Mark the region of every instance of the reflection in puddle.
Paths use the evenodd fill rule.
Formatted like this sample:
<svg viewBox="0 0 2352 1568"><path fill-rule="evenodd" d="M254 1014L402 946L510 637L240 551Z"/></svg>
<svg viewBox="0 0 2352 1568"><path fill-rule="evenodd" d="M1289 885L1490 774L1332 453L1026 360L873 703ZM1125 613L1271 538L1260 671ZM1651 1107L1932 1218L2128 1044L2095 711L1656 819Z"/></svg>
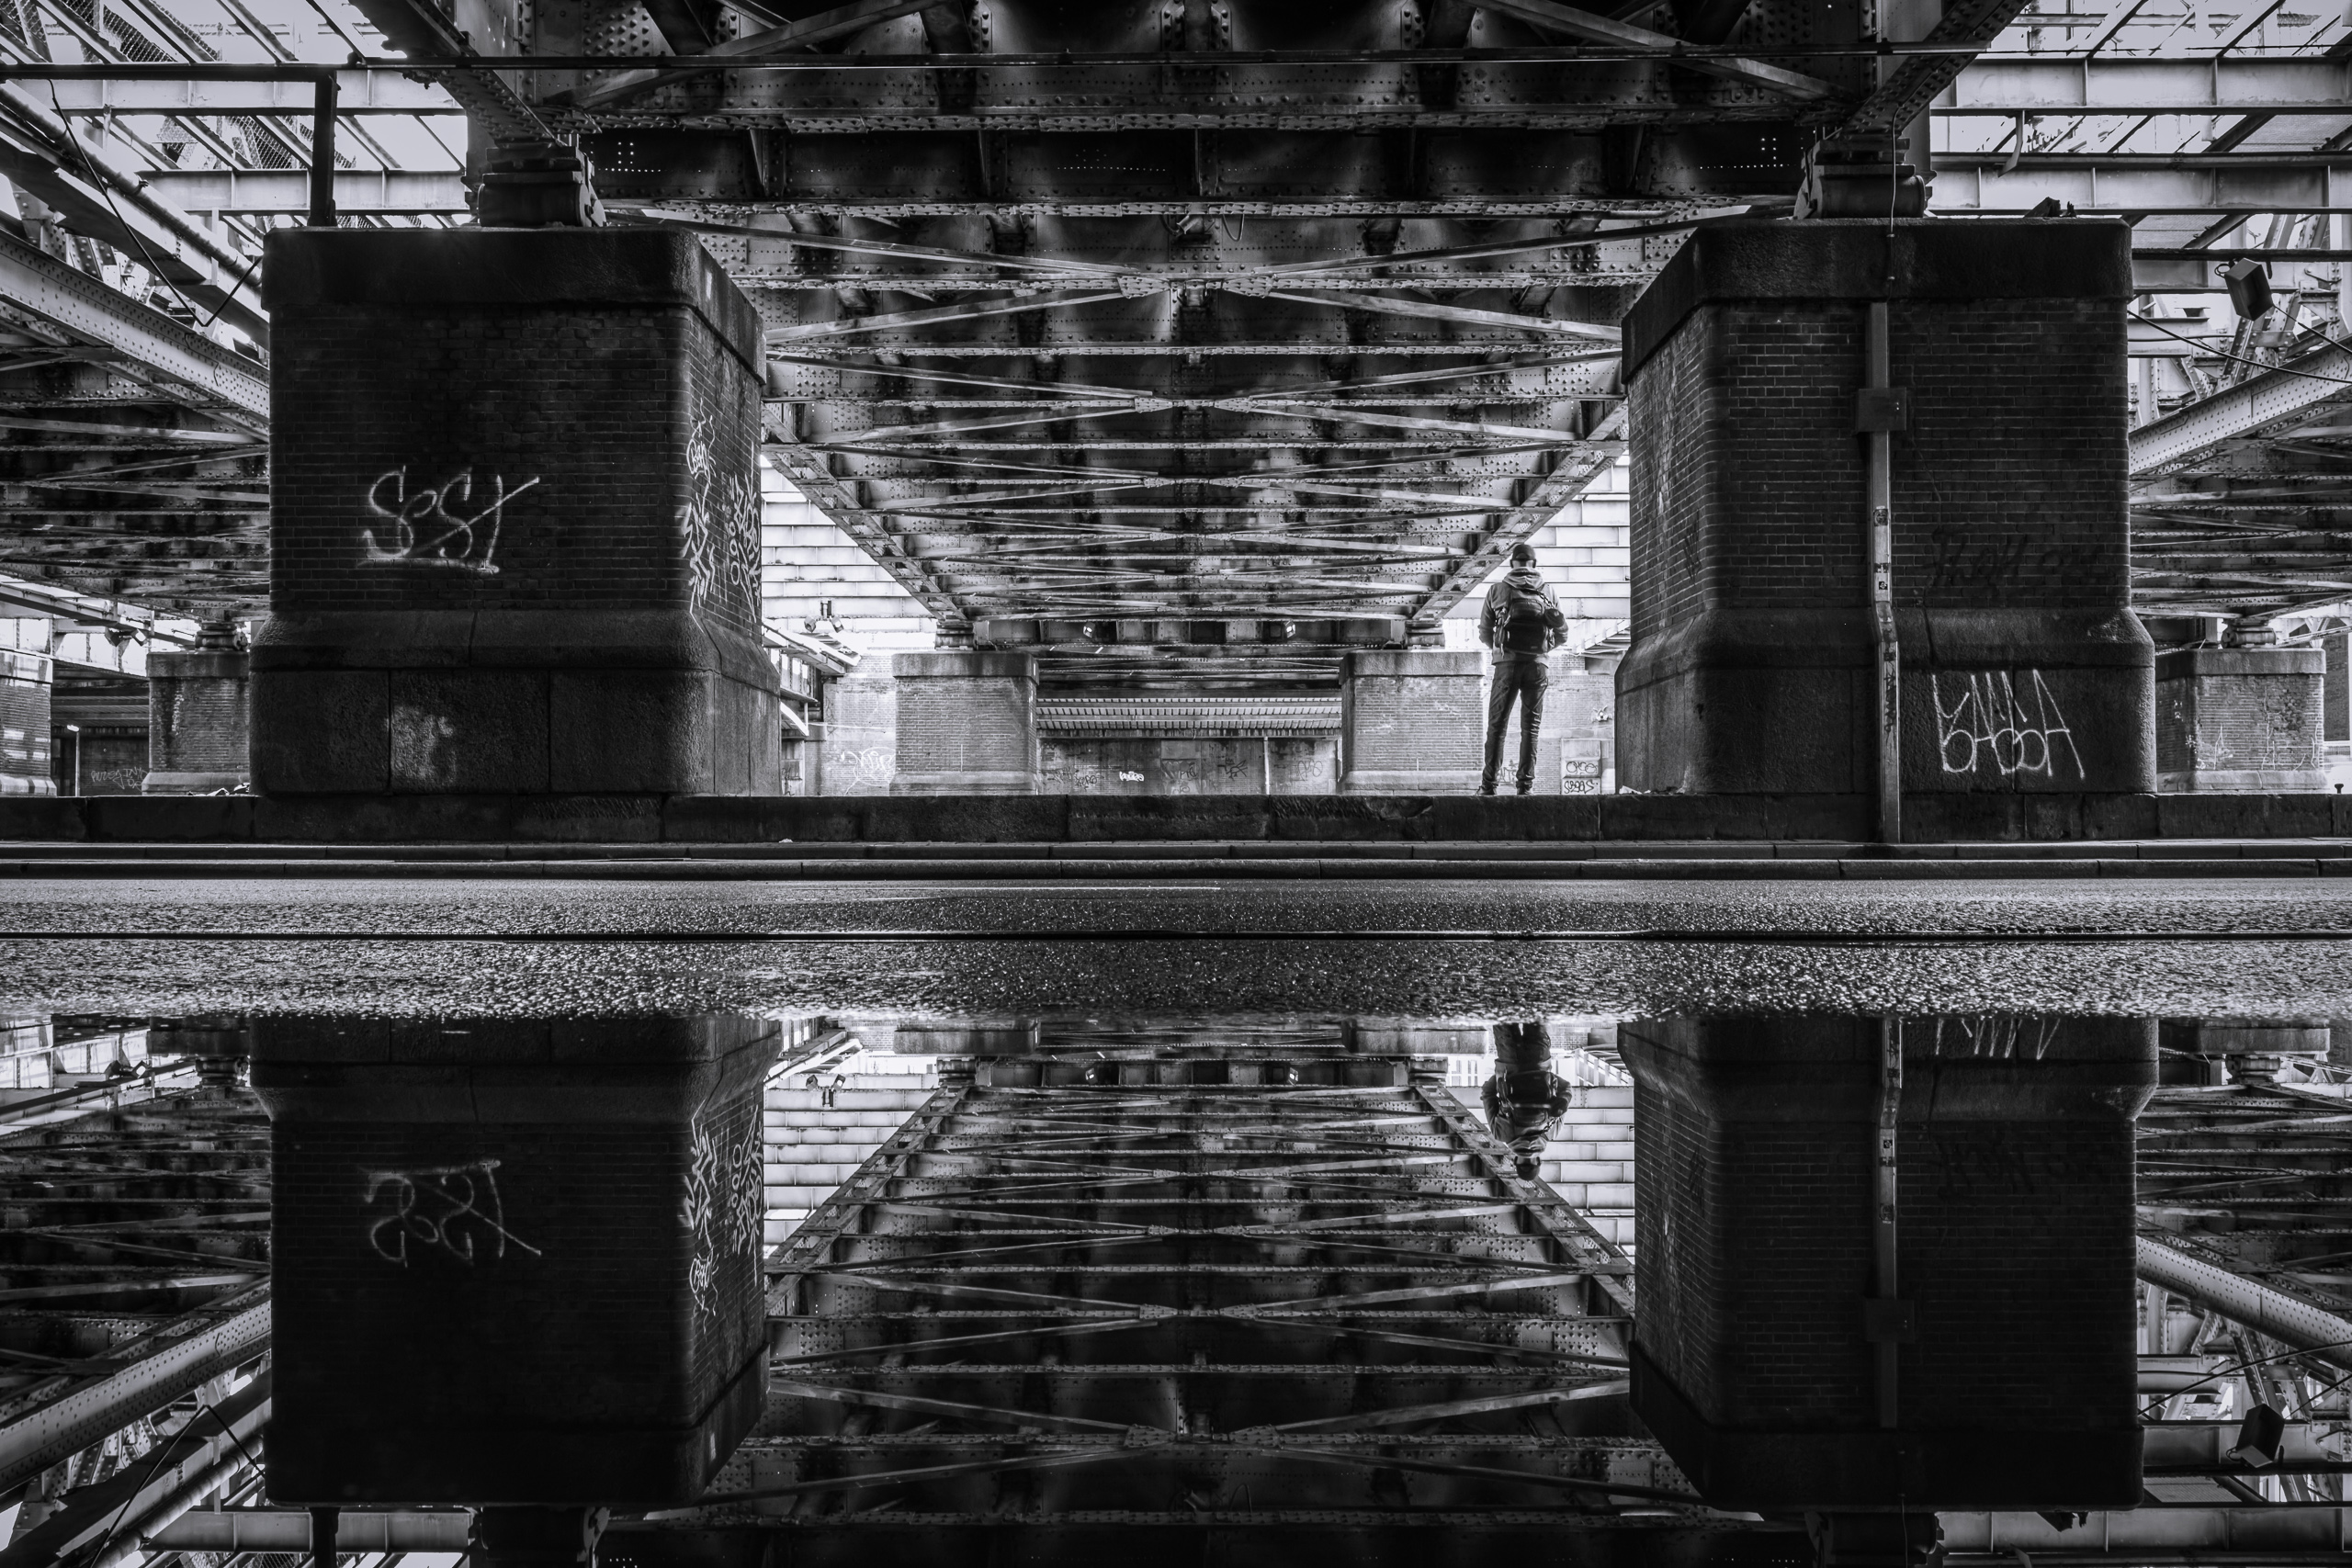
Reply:
<svg viewBox="0 0 2352 1568"><path fill-rule="evenodd" d="M1530 1019L707 1016L424 1023L327 1017L17 1021L8 1038L49 1053L0 1108L0 1201L8 1251L0 1441L18 1562L189 1554L194 1568L334 1540L344 1552L621 1562L1281 1562L1396 1555L1484 1562L1499 1549L1646 1562L1897 1562L2043 1554L2137 1562L2195 1548L2317 1562L2340 1549L2352 1230L2344 1225L2352 1109L2328 1021L1989 1015Z"/></svg>

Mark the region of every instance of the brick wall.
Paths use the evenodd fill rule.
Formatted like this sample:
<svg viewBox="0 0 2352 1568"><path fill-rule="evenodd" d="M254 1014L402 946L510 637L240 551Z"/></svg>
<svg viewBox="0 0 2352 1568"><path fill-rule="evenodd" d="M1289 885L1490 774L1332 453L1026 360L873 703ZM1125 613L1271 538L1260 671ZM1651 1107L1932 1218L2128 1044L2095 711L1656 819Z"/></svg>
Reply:
<svg viewBox="0 0 2352 1568"><path fill-rule="evenodd" d="M1025 793L1035 791L1039 750L1035 716L1035 677L1034 659L1023 654L935 652L895 655L897 742L892 793L959 793L966 788Z"/></svg>
<svg viewBox="0 0 2352 1568"><path fill-rule="evenodd" d="M1704 793L1872 788L1864 440L1855 431L1869 300L1888 298L1891 383L1910 392L1907 427L1891 435L1894 604L1903 653L1903 775L1910 791L2148 789L2154 774L2148 640L2128 610L2127 405L2120 228L1919 224L1898 232L1893 263L1883 226L1828 223L1745 226L1687 247L1629 318L1633 650L1620 671L1623 774L1633 788Z"/></svg>
<svg viewBox="0 0 2352 1568"><path fill-rule="evenodd" d="M288 1501L544 1502L689 1500L742 1431L724 1407L764 1349L760 1082L775 1044L773 1022L720 1020L670 1023L423 1025L283 1021L262 1031L254 1075L273 1119L277 1406L268 1454L272 1495Z"/></svg>
<svg viewBox="0 0 2352 1568"><path fill-rule="evenodd" d="M1917 1337L1898 1352L1898 1418L1906 1434L1972 1428L2049 1432L2128 1432L2133 1424L2132 1115L2154 1072L2152 1021L1955 1016L1901 1020L1905 1077L1897 1152L1899 1295L1917 1311ZM1636 1079L1636 1230L1642 1352L1708 1425L1758 1435L1876 1430L1875 1348L1863 1336L1862 1301L1872 1294L1879 1021L1866 1017L1640 1021L1621 1026L1618 1043ZM2030 1476L2001 1477L1998 1454L1969 1484L2028 1486Z"/></svg>
<svg viewBox="0 0 2352 1568"><path fill-rule="evenodd" d="M2256 787L2319 789L2322 785L2327 671L2323 649L2197 649L2169 651L2158 658L2156 693L2158 772L2165 788Z"/></svg>
<svg viewBox="0 0 2352 1568"><path fill-rule="evenodd" d="M273 236L265 275L275 320L272 615L254 647L256 784L267 793L671 791L769 794L781 786L776 667L760 647L759 332L749 304L688 236L624 231L283 231Z"/></svg>
<svg viewBox="0 0 2352 1568"><path fill-rule="evenodd" d="M151 702L150 771L165 773L247 774L249 767L249 669L243 653L201 651L188 654L156 653L150 660Z"/></svg>
<svg viewBox="0 0 2352 1568"><path fill-rule="evenodd" d="M1418 788L1464 793L1476 786L1482 760L1485 717L1486 656L1478 652L1429 651L1351 652L1343 668L1340 764L1342 789L1369 792Z"/></svg>

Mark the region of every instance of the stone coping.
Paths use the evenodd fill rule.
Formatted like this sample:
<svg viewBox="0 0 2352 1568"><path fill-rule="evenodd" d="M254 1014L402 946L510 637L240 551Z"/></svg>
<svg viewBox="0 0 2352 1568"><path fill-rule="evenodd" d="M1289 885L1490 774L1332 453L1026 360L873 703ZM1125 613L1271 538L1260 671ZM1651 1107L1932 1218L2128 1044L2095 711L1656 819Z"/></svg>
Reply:
<svg viewBox="0 0 2352 1568"><path fill-rule="evenodd" d="M1867 845L1871 806L1862 795L1676 796L1614 795L1480 797L1470 795L1016 795L849 796L571 795L220 796L98 795L0 798L0 843L286 845L519 844L792 846L805 855L836 845L1033 846L1140 844L1642 845L1645 856L1670 843ZM1954 845L2352 840L2352 795L2054 794L1907 796L1905 852L1927 854Z"/></svg>

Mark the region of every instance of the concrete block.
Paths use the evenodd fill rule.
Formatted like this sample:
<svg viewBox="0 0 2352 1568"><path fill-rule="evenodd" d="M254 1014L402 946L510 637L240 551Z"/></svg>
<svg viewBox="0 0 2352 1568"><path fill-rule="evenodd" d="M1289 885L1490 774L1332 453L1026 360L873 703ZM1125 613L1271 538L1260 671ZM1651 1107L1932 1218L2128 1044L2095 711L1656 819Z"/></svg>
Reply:
<svg viewBox="0 0 2352 1568"><path fill-rule="evenodd" d="M895 655L893 671L898 686L896 769L888 788L893 795L1026 795L1036 791L1039 752L1035 709L1036 678L1035 657L1027 654L940 651Z"/></svg>
<svg viewBox="0 0 2352 1568"><path fill-rule="evenodd" d="M2133 1111L2157 1076L2154 1021L1958 1016L1899 1021L1903 1074L1896 1143L1898 1279L1917 1326L1898 1347L1894 1439L1879 1422L1875 1349L1863 1330L1876 1234L1872 1217L1883 1045L1875 1018L1652 1020L1621 1025L1618 1047L1635 1078L1640 1113L1636 1272L1645 1309L1635 1335L1633 1406L1698 1489L1721 1508L1865 1508L1898 1492L1923 1508L2128 1508L2140 1499L2137 1367L2132 1352Z"/></svg>
<svg viewBox="0 0 2352 1568"><path fill-rule="evenodd" d="M1340 792L1346 795L1474 794L1478 786L1484 740L1486 655L1476 650L1351 650L1342 665Z"/></svg>
<svg viewBox="0 0 2352 1568"><path fill-rule="evenodd" d="M2155 668L2159 790L2164 792L2323 793L2327 787L2324 737L2325 650L2316 648L2200 648L2171 649L2157 657Z"/></svg>
<svg viewBox="0 0 2352 1568"><path fill-rule="evenodd" d="M149 768L141 788L149 794L204 794L218 789L242 789L251 782L250 662L247 653L234 649L200 649L189 651L153 651L147 660L150 686Z"/></svg>

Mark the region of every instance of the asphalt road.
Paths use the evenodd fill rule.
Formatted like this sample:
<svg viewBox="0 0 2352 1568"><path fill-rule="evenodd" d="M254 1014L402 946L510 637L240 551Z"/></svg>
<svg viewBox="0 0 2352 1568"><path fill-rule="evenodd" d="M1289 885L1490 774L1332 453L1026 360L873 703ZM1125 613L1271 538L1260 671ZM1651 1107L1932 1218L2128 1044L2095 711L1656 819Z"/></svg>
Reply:
<svg viewBox="0 0 2352 1568"><path fill-rule="evenodd" d="M146 1014L243 1011L464 1016L714 1011L1287 1018L1731 1011L2073 1012L2217 1016L2352 1015L2352 888L2312 881L1839 885L1427 883L1054 886L270 881L15 881L0 895L0 1011Z"/></svg>

